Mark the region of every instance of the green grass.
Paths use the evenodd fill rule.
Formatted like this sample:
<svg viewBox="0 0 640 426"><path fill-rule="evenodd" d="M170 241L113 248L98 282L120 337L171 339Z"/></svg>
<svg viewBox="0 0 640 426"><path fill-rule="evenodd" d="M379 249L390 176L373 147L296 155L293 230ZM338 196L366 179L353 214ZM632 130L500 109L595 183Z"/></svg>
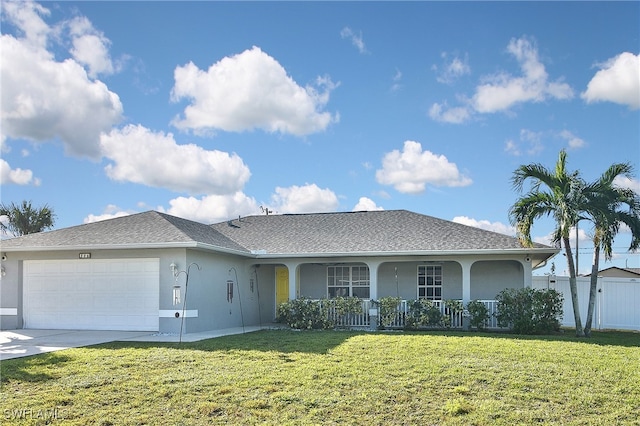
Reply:
<svg viewBox="0 0 640 426"><path fill-rule="evenodd" d="M347 332L274 330L226 337L194 343L170 344L113 343L5 361L1 365L0 424L44 424L46 420L67 425L140 425L275 424L464 425L560 424L565 425L640 425L640 333L595 333L591 339L579 340L568 334L549 337L526 337L498 334L460 333Z"/></svg>

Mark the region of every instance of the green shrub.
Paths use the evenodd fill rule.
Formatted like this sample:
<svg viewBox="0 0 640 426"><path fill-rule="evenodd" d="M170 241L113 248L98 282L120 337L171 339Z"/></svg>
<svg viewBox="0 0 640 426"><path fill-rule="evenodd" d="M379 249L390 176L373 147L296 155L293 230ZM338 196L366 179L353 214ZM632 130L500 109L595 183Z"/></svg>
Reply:
<svg viewBox="0 0 640 426"><path fill-rule="evenodd" d="M334 299L330 299L335 306L336 312L339 315L358 314L362 314L362 300L357 297L345 297L339 296Z"/></svg>
<svg viewBox="0 0 640 426"><path fill-rule="evenodd" d="M350 319L353 315L357 315L362 313L362 300L357 297L345 297L339 296L334 299L330 299L328 302L332 303L335 308L336 318L336 322L340 325L350 325Z"/></svg>
<svg viewBox="0 0 640 426"><path fill-rule="evenodd" d="M372 306L376 306L378 308L379 326L382 328L388 327L392 325L396 319L398 312L398 307L400 303L401 299L398 297L384 297L377 300L371 300Z"/></svg>
<svg viewBox="0 0 640 426"><path fill-rule="evenodd" d="M329 329L334 328L335 324L329 318L329 305L326 300L316 301L303 297L283 303L278 306L276 321L287 324L290 327L296 329Z"/></svg>
<svg viewBox="0 0 640 426"><path fill-rule="evenodd" d="M443 324L443 316L439 308L433 305L429 308L428 308L426 313L427 319L427 324L425 325L432 326L438 326L438 325L442 326Z"/></svg>
<svg viewBox="0 0 640 426"><path fill-rule="evenodd" d="M407 314L405 320L405 328L410 329L416 329L420 327L433 326L444 326L444 318L439 308L433 304L431 300L425 299L407 300Z"/></svg>
<svg viewBox="0 0 640 426"><path fill-rule="evenodd" d="M555 331L559 331L561 325L561 321L563 317L563 307L564 299L562 294L553 289L549 289L545 290L539 290L534 293L533 307L534 315L538 330L544 332Z"/></svg>
<svg viewBox="0 0 640 426"><path fill-rule="evenodd" d="M488 324L489 316L488 309L484 303L478 300L473 300L467 304L467 311L470 317L469 322L470 326L482 330L486 328Z"/></svg>
<svg viewBox="0 0 640 426"><path fill-rule="evenodd" d="M563 295L552 289L540 290L528 288L505 289L496 296L498 315L497 313L498 326L508 327L517 334L530 334L547 333L559 330L562 316Z"/></svg>

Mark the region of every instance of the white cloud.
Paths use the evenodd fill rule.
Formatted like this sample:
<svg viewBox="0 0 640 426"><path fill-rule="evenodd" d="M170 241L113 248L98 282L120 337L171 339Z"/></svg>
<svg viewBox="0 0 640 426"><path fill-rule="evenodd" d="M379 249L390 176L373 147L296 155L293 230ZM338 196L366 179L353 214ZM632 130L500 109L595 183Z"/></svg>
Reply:
<svg viewBox="0 0 640 426"><path fill-rule="evenodd" d="M367 197L361 197L356 205L354 206L353 211L379 211L384 210L384 208L376 205L374 201Z"/></svg>
<svg viewBox="0 0 640 426"><path fill-rule="evenodd" d="M358 49L359 53L363 54L368 53L367 49L363 40L362 33L356 34L350 27L345 27L341 30L340 34L343 39L350 39L353 45Z"/></svg>
<svg viewBox="0 0 640 426"><path fill-rule="evenodd" d="M469 120L474 112L483 114L509 111L515 105L528 102L540 102L550 99L566 100L573 98L573 91L571 87L560 80L550 81L544 65L539 59L537 47L531 40L524 38L512 39L507 47L507 52L513 56L519 64L522 75L514 76L506 72L502 72L481 77L481 82L476 88L474 95L469 99L462 97L463 106L457 107L450 107L445 103L441 104L435 103L430 110L429 115L433 120L454 123L461 123ZM464 71L464 63L456 64L453 69L459 72Z"/></svg>
<svg viewBox="0 0 640 426"><path fill-rule="evenodd" d="M224 195L209 195L201 198L189 197L178 197L170 201L170 207L165 213L195 221L209 224L244 216L256 214L259 208L255 200L239 191L235 193ZM159 211L165 211L161 207Z"/></svg>
<svg viewBox="0 0 640 426"><path fill-rule="evenodd" d="M511 155L516 156L520 156L523 154L522 153L518 145L514 140L510 139L505 142L505 148L504 150Z"/></svg>
<svg viewBox="0 0 640 426"><path fill-rule="evenodd" d="M331 123L337 121L337 117L322 111L329 99L329 94L336 86L328 77L317 78L315 86L300 87L287 73L285 69L273 58L256 46L239 54L224 58L205 71L190 63L176 68L174 72L175 83L171 95L173 102L187 99L192 102L185 108L183 117L176 117L172 122L177 128L205 132L218 129L231 132L238 132L256 129L261 129L268 132L277 132L301 136L325 130Z"/></svg>
<svg viewBox="0 0 640 426"><path fill-rule="evenodd" d="M571 132L567 130L564 130L559 133L559 135L562 139L566 140L569 148L572 149L578 149L584 147L586 144L584 140L575 135Z"/></svg>
<svg viewBox="0 0 640 426"><path fill-rule="evenodd" d="M490 231L495 232L506 235L515 236L516 232L515 228L509 225L504 224L500 222L491 222L487 220L478 220L464 216L457 216L452 219L452 221L458 223Z"/></svg>
<svg viewBox="0 0 640 426"><path fill-rule="evenodd" d="M28 169L22 169L20 168L12 169L8 162L0 158L0 185L10 184L23 185L27 185L32 184L39 187L40 180L33 177L33 172Z"/></svg>
<svg viewBox="0 0 640 426"><path fill-rule="evenodd" d="M338 198L334 192L329 189L321 189L315 184L306 184L303 186L292 186L287 188L277 187L271 198L273 210L277 213L302 213L331 212L336 210L339 204Z"/></svg>
<svg viewBox="0 0 640 426"><path fill-rule="evenodd" d="M24 36L23 40L34 48L42 49L46 46L47 40L52 30L40 16L50 16L50 11L41 5L34 2L2 2L2 13L11 23L17 27L20 32Z"/></svg>
<svg viewBox="0 0 640 426"><path fill-rule="evenodd" d="M554 247L554 243L552 241L552 235L551 233L543 236L537 236L532 237L533 242L549 246Z"/></svg>
<svg viewBox="0 0 640 426"><path fill-rule="evenodd" d="M622 176L617 176L614 180L613 184L619 187L633 190L636 193L640 195L640 180Z"/></svg>
<svg viewBox="0 0 640 426"><path fill-rule="evenodd" d="M399 91L402 87L402 82L401 84L402 78L402 73L400 70L396 69L396 73L394 75L392 79L392 85L390 90L392 93L395 92Z"/></svg>
<svg viewBox="0 0 640 426"><path fill-rule="evenodd" d="M59 62L45 48L50 29L37 14L48 14L47 10L31 3L21 2L5 2L2 7L9 6L5 16L25 33L25 38L16 38L10 35L1 35L0 40L0 78L2 82L1 103L0 108L2 112L1 123L3 138L23 138L35 141L44 141L60 138L64 145L66 153L99 159L99 134L108 130L121 120L123 108L118 96L109 90L105 84L97 80L91 80L82 66L72 58Z"/></svg>
<svg viewBox="0 0 640 426"><path fill-rule="evenodd" d="M522 76L516 77L503 73L484 77L485 83L478 86L472 100L474 109L481 113L492 113L507 110L518 103L529 102L540 102L549 98L562 99L569 99L573 97L573 91L568 84L559 82L549 82L547 73L544 66L539 60L537 48L531 41L525 38L511 40L507 48L508 52L514 56L520 65Z"/></svg>
<svg viewBox="0 0 640 426"><path fill-rule="evenodd" d="M102 134L101 143L104 156L114 162L104 167L108 176L117 181L126 181L193 194L231 194L241 189L250 177L249 169L238 155L214 150L206 150L194 144L178 145L171 134L155 133L141 126L129 125L122 129L115 129L108 134Z"/></svg>
<svg viewBox="0 0 640 426"><path fill-rule="evenodd" d="M435 79L439 82L445 84L451 84L459 78L472 72L468 63L468 54L461 58L457 55L454 55L452 59L448 53L444 52L441 55L444 64L440 67L434 65L432 68L439 73Z"/></svg>
<svg viewBox="0 0 640 426"><path fill-rule="evenodd" d="M102 32L96 30L90 21L85 17L77 17L68 22L72 42L72 47L70 52L76 61L88 67L88 73L90 77L94 78L99 74L112 74L115 70L109 52L110 40L104 36Z"/></svg>
<svg viewBox="0 0 640 426"><path fill-rule="evenodd" d="M592 243L592 239L585 229L582 228L578 228L578 243L579 247L583 247L587 246ZM553 238L553 232L542 236L533 237L532 240L537 243L546 245L554 247ZM569 232L570 244L574 254L575 255L576 234L575 227L572 227ZM564 245L561 252L564 253Z"/></svg>
<svg viewBox="0 0 640 426"><path fill-rule="evenodd" d="M442 104L436 103L435 102L429 110L429 117L436 121L456 124L460 124L468 121L471 117L471 110L467 106L455 107L449 107L446 102Z"/></svg>
<svg viewBox="0 0 640 426"><path fill-rule="evenodd" d="M509 139L505 144L505 151L509 154L515 156L521 156L525 154L530 155L536 155L542 151L543 151L544 147L542 143L542 133L536 132L526 129L521 129L519 140Z"/></svg>
<svg viewBox="0 0 640 426"><path fill-rule="evenodd" d="M405 141L403 151L394 150L384 155L381 169L376 171L376 179L378 183L385 185L392 185L398 192L415 194L423 192L427 185L455 187L471 185L472 180L459 172L455 163L451 163L445 156L433 154L429 151L423 151L420 143L412 141Z"/></svg>
<svg viewBox="0 0 640 426"><path fill-rule="evenodd" d="M111 204L107 206L102 214L98 215L89 214L88 216L84 218L83 223L91 223L110 219L127 216L133 213L129 211L124 211L115 205Z"/></svg>
<svg viewBox="0 0 640 426"><path fill-rule="evenodd" d="M626 105L631 109L636 109L640 108L640 55L635 55L629 52L625 52L608 60L604 63L599 65L600 69L594 76L588 84L586 91L581 94L582 99L589 103L605 101Z"/></svg>

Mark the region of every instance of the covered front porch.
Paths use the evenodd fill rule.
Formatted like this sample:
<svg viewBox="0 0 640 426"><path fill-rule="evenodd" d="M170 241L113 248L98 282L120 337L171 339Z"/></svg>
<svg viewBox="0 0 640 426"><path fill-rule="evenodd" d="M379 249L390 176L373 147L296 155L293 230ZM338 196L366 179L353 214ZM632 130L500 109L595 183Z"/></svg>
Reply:
<svg viewBox="0 0 640 426"><path fill-rule="evenodd" d="M522 258L504 255L494 256L459 256L453 257L435 256L376 258L314 259L282 261L277 269L287 268L285 281L280 288L288 293L283 298L291 300L301 297L316 299L354 296L364 299L376 300L383 297L398 297L404 300L426 298L434 301L452 299L457 299L466 304L472 300L492 300L502 289L530 287L532 278L532 260L526 256Z"/></svg>
<svg viewBox="0 0 640 426"><path fill-rule="evenodd" d="M410 304L415 301L425 299L440 311L448 328L464 328L464 310L455 310L446 304L452 300L465 307L472 301L481 301L486 307L490 318L485 328L497 328L495 296L506 288L519 288L531 286L532 261L528 256L498 255L484 256L477 255L459 256L400 256L394 257L290 259L263 266L262 272L270 275L275 289L275 309L284 302L302 298L318 301L327 301L330 318L337 326L373 328L380 324L380 316L374 310L377 301L386 298L395 298L399 301L393 320L384 328L405 328L410 317ZM357 313L344 318L332 308L332 298L359 298L362 306Z"/></svg>

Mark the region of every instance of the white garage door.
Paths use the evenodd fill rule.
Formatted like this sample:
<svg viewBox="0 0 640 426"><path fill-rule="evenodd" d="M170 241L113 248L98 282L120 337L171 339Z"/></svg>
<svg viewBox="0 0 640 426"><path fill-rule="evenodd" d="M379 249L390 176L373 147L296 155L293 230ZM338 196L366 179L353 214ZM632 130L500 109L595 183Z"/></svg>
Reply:
<svg viewBox="0 0 640 426"><path fill-rule="evenodd" d="M88 259L86 260L41 260L24 262L23 299L25 328L107 330L157 331L159 326L158 314L159 308L159 259L112 259L106 260Z"/></svg>

